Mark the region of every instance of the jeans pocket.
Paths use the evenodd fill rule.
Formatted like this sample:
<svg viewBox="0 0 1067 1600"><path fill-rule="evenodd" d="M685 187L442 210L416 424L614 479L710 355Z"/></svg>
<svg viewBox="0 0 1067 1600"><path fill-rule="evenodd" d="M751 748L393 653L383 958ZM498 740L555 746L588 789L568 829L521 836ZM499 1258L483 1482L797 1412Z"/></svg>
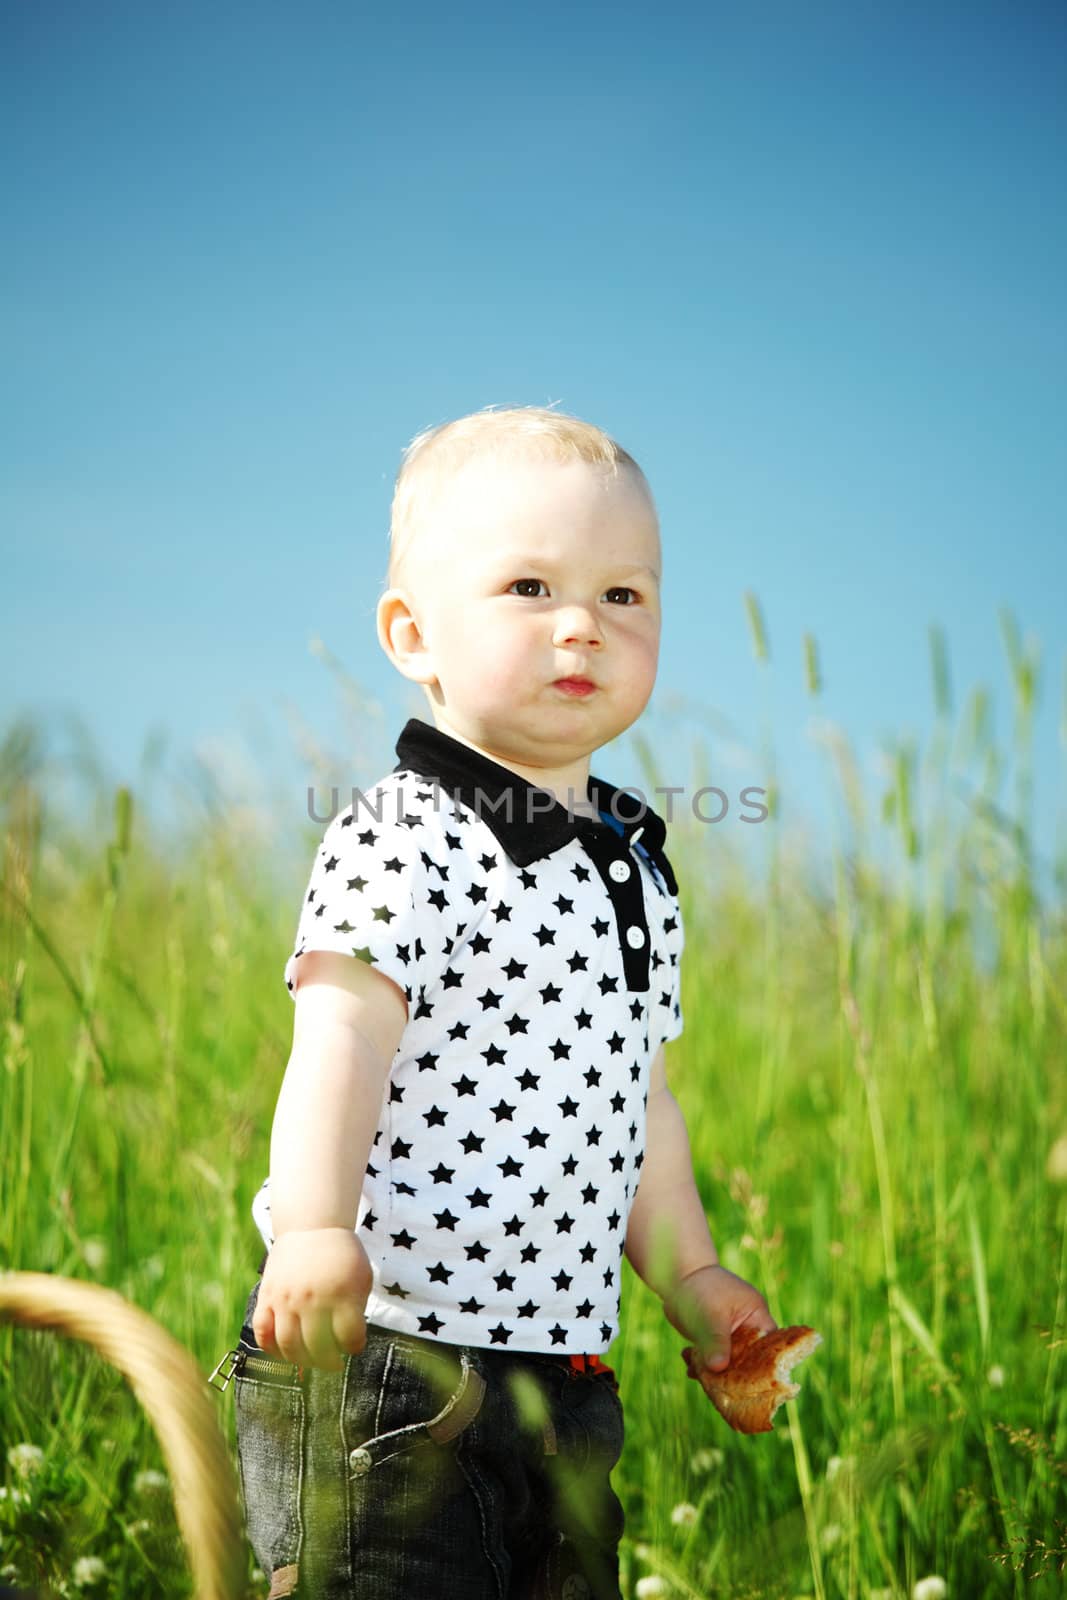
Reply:
<svg viewBox="0 0 1067 1600"><path fill-rule="evenodd" d="M345 1427L350 1476L361 1477L392 1458L429 1442L439 1448L452 1444L469 1427L481 1409L486 1391L485 1380L465 1349L451 1346L436 1349L428 1343L393 1337L381 1367L375 1370L372 1396L360 1388L358 1374L353 1385L346 1384ZM359 1374L355 1361L349 1371Z"/></svg>
<svg viewBox="0 0 1067 1600"><path fill-rule="evenodd" d="M303 1536L301 1501L304 1456L305 1402L299 1370L288 1364L246 1350L240 1369L234 1376L235 1412L239 1475L249 1541L261 1569L267 1574L298 1564Z"/></svg>
<svg viewBox="0 0 1067 1600"><path fill-rule="evenodd" d="M625 1440L625 1427L624 1408L617 1385L605 1376L594 1378L595 1391L600 1397L600 1406L595 1408L589 1424L595 1437L591 1437L591 1446L600 1456L603 1461L613 1466L621 1457Z"/></svg>

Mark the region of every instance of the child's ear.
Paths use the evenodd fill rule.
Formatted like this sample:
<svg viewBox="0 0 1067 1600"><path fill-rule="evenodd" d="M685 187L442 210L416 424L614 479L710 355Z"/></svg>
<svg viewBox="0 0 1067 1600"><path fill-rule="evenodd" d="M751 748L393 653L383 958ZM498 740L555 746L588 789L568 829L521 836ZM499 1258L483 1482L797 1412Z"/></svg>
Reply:
<svg viewBox="0 0 1067 1600"><path fill-rule="evenodd" d="M394 666L405 676L413 681L427 685L436 683L436 675L412 596L404 588L390 588L380 598L377 608L377 631L380 644Z"/></svg>

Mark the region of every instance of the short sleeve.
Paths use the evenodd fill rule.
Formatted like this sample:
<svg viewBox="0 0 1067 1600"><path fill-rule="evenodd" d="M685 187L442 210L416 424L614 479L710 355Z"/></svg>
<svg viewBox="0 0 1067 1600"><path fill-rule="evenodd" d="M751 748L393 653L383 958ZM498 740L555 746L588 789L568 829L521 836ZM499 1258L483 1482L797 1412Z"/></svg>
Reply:
<svg viewBox="0 0 1067 1600"><path fill-rule="evenodd" d="M422 836L427 831L418 817L398 818L393 816L394 792L376 814L348 809L331 822L316 853L298 922L293 951L285 964L285 983L295 1001L298 957L311 950L331 951L360 958L390 978L411 1001L428 980L427 962L436 953L426 947L445 900L430 882Z"/></svg>
<svg viewBox="0 0 1067 1600"><path fill-rule="evenodd" d="M674 899L671 912L664 922L669 963L669 979L665 984L666 1004L661 1006L660 1017L660 1043L668 1042L680 1036L683 1031L684 1025L681 1003L681 982L682 956L685 940L683 920L679 904Z"/></svg>

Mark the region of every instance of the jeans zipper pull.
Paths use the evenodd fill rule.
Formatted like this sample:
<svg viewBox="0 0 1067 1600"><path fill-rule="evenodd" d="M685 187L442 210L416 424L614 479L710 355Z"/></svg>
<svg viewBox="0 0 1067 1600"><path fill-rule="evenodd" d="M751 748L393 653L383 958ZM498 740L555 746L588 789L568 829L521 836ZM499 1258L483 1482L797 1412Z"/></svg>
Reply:
<svg viewBox="0 0 1067 1600"><path fill-rule="evenodd" d="M224 1392L233 1378L241 1372L247 1358L247 1354L242 1348L235 1348L226 1352L211 1373L208 1379L208 1383L220 1392ZM229 1363L227 1370L223 1374L223 1368Z"/></svg>

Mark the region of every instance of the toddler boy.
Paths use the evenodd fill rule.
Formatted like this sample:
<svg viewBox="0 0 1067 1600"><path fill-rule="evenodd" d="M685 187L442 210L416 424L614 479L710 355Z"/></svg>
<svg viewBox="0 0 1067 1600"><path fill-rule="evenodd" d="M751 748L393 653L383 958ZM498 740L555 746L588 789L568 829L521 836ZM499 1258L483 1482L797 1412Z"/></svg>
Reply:
<svg viewBox="0 0 1067 1600"><path fill-rule="evenodd" d="M693 1176L684 1119L665 1082L664 1043L680 1034L681 916L661 818L639 799L589 774L590 755L636 722L654 688L660 633L661 542L652 495L637 463L600 429L558 412L521 408L477 413L419 435L407 449L394 492L388 586L377 607L378 638L396 669L425 689L433 722L407 721L392 772L330 822L315 859L285 979L295 1001L294 1042L274 1117L269 1176L253 1208L269 1254L251 1299L235 1363L239 1455L250 1538L275 1597L289 1594L383 1600L617 1600L622 1510L608 1477L623 1448L623 1414L613 1373L598 1356L616 1337L623 1252L713 1368L727 1365L733 1327L775 1327L762 1295L719 1265Z"/></svg>

